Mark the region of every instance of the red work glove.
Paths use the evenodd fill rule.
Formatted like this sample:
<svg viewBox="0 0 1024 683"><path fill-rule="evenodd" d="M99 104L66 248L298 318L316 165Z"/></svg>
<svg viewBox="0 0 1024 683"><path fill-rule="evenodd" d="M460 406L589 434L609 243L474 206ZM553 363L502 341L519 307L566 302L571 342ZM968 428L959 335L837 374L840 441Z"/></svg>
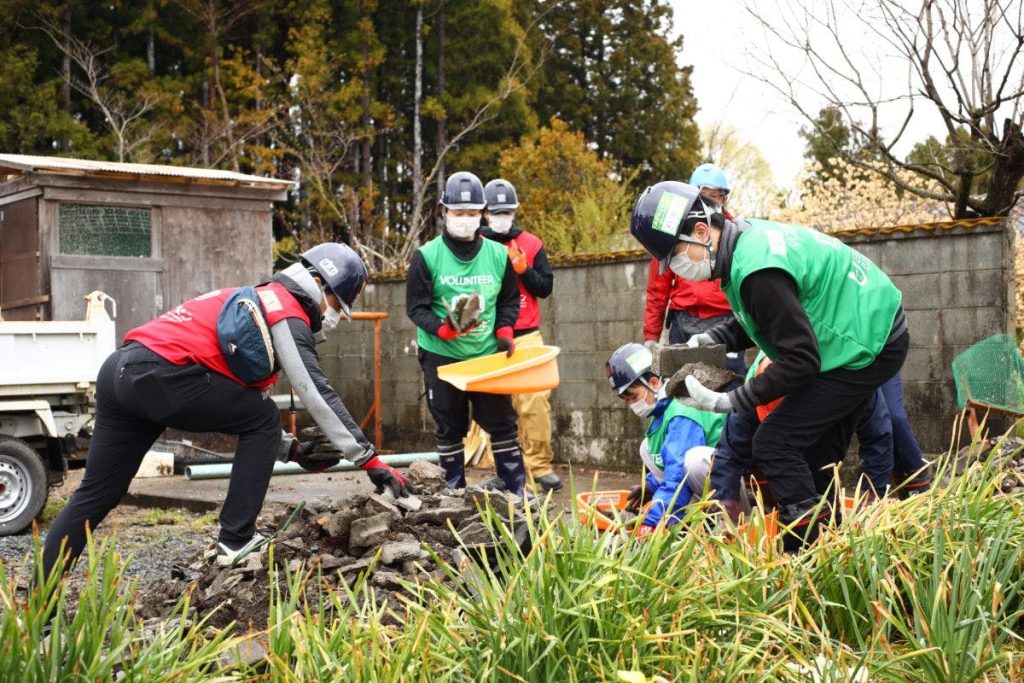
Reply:
<svg viewBox="0 0 1024 683"><path fill-rule="evenodd" d="M646 524L642 524L634 528L632 535L634 538L641 539L645 538L649 536L655 532L655 527Z"/></svg>
<svg viewBox="0 0 1024 683"><path fill-rule="evenodd" d="M507 326L501 327L496 330L497 344L497 350L506 352L506 357L511 357L515 349L512 327Z"/></svg>
<svg viewBox="0 0 1024 683"><path fill-rule="evenodd" d="M389 488L395 497L404 497L417 492L411 483L402 475L398 471L381 461L378 456L375 455L359 467L368 474L367 475L376 488L376 493L383 493L385 486Z"/></svg>
<svg viewBox="0 0 1024 683"><path fill-rule="evenodd" d="M508 256L514 270L518 275L522 275L527 269L529 265L525 254L514 239L507 244Z"/></svg>
<svg viewBox="0 0 1024 683"><path fill-rule="evenodd" d="M476 327L476 324L462 331L461 332L452 327L449 321L445 321L437 330L436 335L443 340L450 341L461 335L466 334Z"/></svg>

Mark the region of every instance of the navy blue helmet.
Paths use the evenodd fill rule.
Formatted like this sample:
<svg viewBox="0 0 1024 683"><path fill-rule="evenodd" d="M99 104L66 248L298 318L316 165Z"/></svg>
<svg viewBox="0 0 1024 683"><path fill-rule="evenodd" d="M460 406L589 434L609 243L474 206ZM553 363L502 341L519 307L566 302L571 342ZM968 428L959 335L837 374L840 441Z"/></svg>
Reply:
<svg viewBox="0 0 1024 683"><path fill-rule="evenodd" d="M652 364L653 360L652 351L642 344L633 342L625 344L612 353L606 364L606 371L611 388L620 397L630 386L639 380L646 382L644 378L652 372Z"/></svg>
<svg viewBox="0 0 1024 683"><path fill-rule="evenodd" d="M341 243L330 242L317 245L301 254L300 261L308 268L312 268L319 274L325 285L340 301L343 314L351 320L350 308L364 287L368 276L367 269L358 255L348 245Z"/></svg>
<svg viewBox="0 0 1024 683"><path fill-rule="evenodd" d="M514 212L519 206L516 190L509 181L498 178L488 182L484 189L487 206L488 211L493 213L498 212Z"/></svg>
<svg viewBox="0 0 1024 683"><path fill-rule="evenodd" d="M483 184L476 175L470 172L461 171L454 173L448 177L440 202L442 206L451 209L470 209L481 210L486 207Z"/></svg>

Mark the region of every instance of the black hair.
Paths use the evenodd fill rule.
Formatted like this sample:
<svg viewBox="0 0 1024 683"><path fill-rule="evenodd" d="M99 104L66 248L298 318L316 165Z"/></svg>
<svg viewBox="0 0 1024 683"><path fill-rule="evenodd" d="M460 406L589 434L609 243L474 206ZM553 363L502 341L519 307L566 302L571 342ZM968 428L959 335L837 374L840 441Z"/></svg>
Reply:
<svg viewBox="0 0 1024 683"><path fill-rule="evenodd" d="M713 227L723 229L725 225L725 218L723 214L713 210L712 206L708 205L703 196L698 195L690 209L682 225L681 233L688 236L692 233L697 224L701 222L708 223Z"/></svg>

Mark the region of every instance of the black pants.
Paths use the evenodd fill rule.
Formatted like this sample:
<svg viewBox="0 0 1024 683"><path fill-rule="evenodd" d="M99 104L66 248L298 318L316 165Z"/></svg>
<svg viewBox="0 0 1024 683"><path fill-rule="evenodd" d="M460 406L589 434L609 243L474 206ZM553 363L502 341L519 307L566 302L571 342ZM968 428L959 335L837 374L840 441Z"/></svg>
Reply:
<svg viewBox="0 0 1024 683"><path fill-rule="evenodd" d="M255 531L255 522L263 503L281 438L280 414L277 406L258 389L245 387L232 380L196 364L174 365L138 343L130 343L114 352L102 365L97 380L97 413L83 480L53 524L45 540L44 567L48 573L59 558L61 543L66 537L66 551L74 561L85 546L85 524L94 529L126 494L145 454L167 426L193 432L216 432L240 435L228 490L220 515L220 540L234 545L249 540Z"/></svg>
<svg viewBox="0 0 1024 683"><path fill-rule="evenodd" d="M753 439L754 467L768 478L773 496L778 505L794 505L818 497L820 488L832 475L819 469L834 462L836 453L845 453L859 421L864 403L878 388L901 369L909 349L909 332L889 341L871 364L859 370L838 369L818 375L797 391L787 395L761 425ZM824 437L831 443L818 454L808 449Z"/></svg>
<svg viewBox="0 0 1024 683"><path fill-rule="evenodd" d="M463 391L437 377L437 368L458 361L421 349L417 355L424 373L429 410L436 423L436 438L439 447L459 445L460 450L470 424L469 406L472 405L472 418L489 434L494 442L517 439L517 419L510 396Z"/></svg>

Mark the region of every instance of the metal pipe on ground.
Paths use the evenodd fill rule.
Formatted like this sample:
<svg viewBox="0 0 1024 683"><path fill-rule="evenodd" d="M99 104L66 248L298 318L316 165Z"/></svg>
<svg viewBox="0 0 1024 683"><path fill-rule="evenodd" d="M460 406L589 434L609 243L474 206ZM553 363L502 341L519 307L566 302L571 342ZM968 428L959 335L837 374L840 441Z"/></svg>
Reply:
<svg viewBox="0 0 1024 683"><path fill-rule="evenodd" d="M201 480L223 478L229 477L231 473L232 463L218 463L214 464L190 465L185 468L184 475L186 480ZM439 460L436 452L420 452L377 456L381 461L393 467L406 467L417 461L422 460L437 464ZM273 475L309 474L309 472L296 463L290 462L276 462L273 471ZM347 459L342 459L340 463L324 471L335 472L355 471L360 468Z"/></svg>

